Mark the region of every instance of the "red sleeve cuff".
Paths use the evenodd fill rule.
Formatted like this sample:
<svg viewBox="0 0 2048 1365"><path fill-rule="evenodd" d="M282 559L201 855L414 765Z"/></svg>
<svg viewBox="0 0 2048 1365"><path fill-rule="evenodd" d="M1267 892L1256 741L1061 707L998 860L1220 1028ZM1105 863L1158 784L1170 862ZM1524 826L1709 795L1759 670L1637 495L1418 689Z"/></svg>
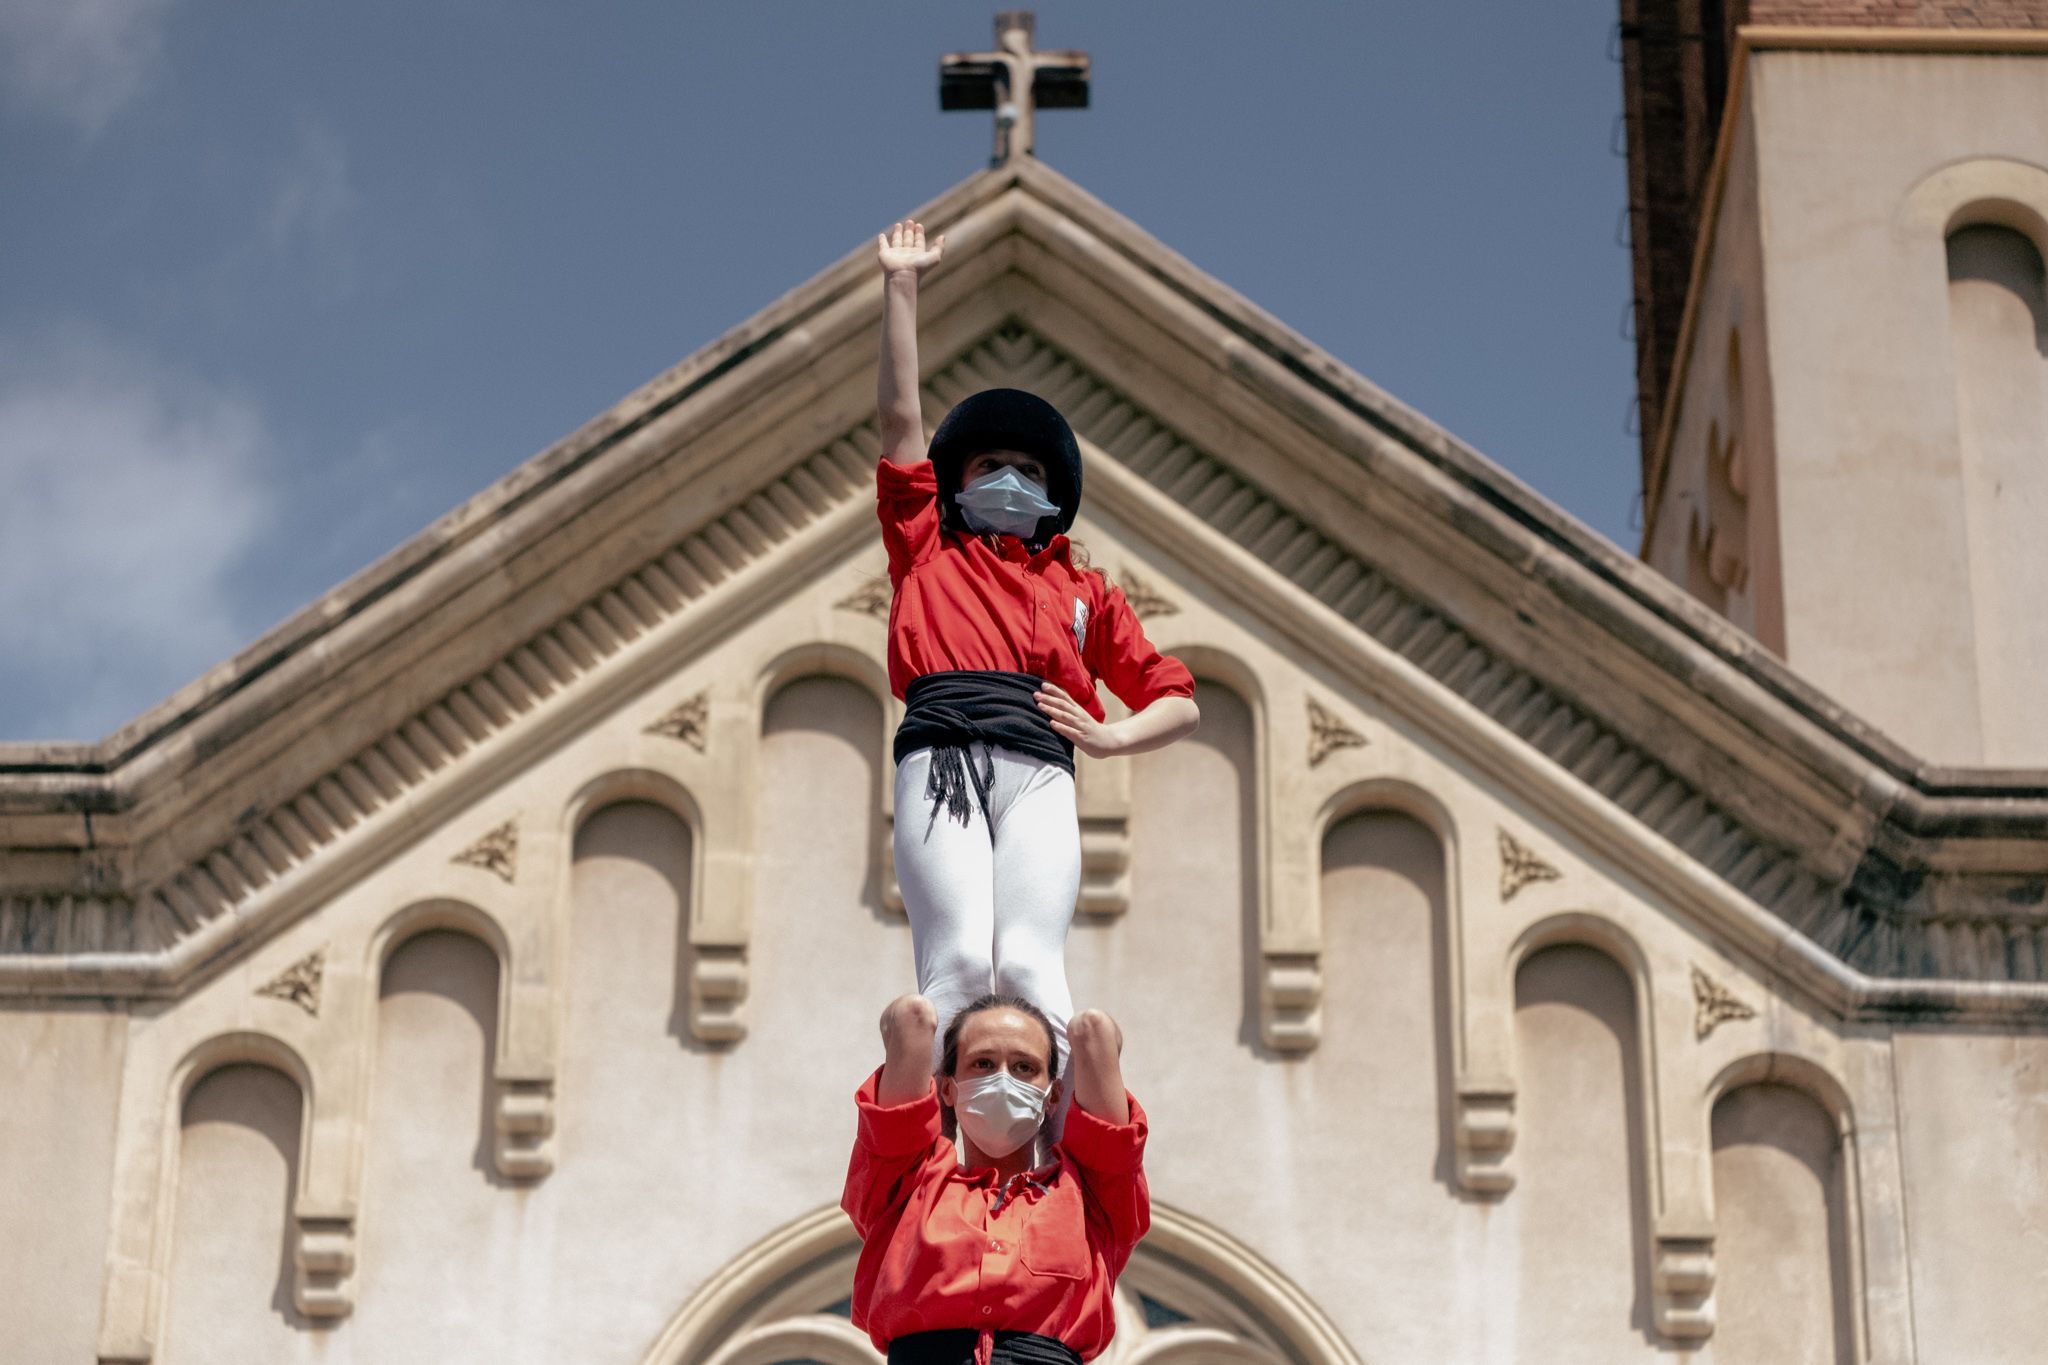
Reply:
<svg viewBox="0 0 2048 1365"><path fill-rule="evenodd" d="M932 1145L941 1135L940 1110L935 1087L929 1087L922 1098L888 1108L876 1102L881 1072L880 1067L857 1089L856 1102L859 1116L858 1143L876 1156L885 1158L909 1155Z"/></svg>
<svg viewBox="0 0 2048 1365"><path fill-rule="evenodd" d="M1108 1174L1127 1175L1141 1171L1148 1130L1148 1121L1142 1107L1127 1091L1126 1096L1130 1111L1130 1122L1122 1125L1114 1124L1087 1112L1078 1105L1071 1106L1066 1119L1061 1145L1072 1158L1083 1167Z"/></svg>
<svg viewBox="0 0 2048 1365"><path fill-rule="evenodd" d="M928 459L909 464L899 464L884 458L879 463L877 477L878 497L885 501L905 497L935 497L937 487L934 467Z"/></svg>

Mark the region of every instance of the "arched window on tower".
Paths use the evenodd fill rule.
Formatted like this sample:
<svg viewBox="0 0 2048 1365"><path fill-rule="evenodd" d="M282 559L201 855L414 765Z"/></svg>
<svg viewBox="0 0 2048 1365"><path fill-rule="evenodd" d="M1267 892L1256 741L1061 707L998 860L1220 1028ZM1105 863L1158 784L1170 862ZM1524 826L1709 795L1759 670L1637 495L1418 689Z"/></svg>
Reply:
<svg viewBox="0 0 2048 1365"><path fill-rule="evenodd" d="M1986 753L2040 756L2048 707L2044 707L2039 679L2048 662L2048 618L2040 609L2048 594L2048 557L2041 552L2041 528L2048 523L2048 292L2040 243L2048 240L2048 227L2037 214L2013 208L1967 216L1947 237L1948 294L1957 414L1957 464L1964 507L1978 658L1979 701ZM2031 232L1983 219L1994 215L2025 223Z"/></svg>
<svg viewBox="0 0 2048 1365"><path fill-rule="evenodd" d="M2002 502L2022 492L2039 492L2048 443L2048 292L2041 251L2027 235L2010 227L1980 222L1956 228L1947 239L1950 320L1956 369L1959 425L1966 479Z"/></svg>

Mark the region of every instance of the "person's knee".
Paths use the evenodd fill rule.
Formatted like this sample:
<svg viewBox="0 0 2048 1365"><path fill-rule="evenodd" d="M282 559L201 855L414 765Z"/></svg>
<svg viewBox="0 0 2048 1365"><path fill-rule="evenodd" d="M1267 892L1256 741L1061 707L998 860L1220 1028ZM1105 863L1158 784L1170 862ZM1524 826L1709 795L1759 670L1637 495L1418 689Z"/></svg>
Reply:
<svg viewBox="0 0 2048 1365"><path fill-rule="evenodd" d="M1098 1047L1106 1047L1113 1051L1120 1049L1121 1033L1113 1018L1100 1009L1090 1008L1072 1017L1067 1026L1067 1036L1070 1047L1074 1049L1092 1049Z"/></svg>
<svg viewBox="0 0 2048 1365"><path fill-rule="evenodd" d="M885 1007L882 1020L885 1029L900 1028L929 1029L936 1026L937 1014L934 1005L924 995L912 993L901 996Z"/></svg>

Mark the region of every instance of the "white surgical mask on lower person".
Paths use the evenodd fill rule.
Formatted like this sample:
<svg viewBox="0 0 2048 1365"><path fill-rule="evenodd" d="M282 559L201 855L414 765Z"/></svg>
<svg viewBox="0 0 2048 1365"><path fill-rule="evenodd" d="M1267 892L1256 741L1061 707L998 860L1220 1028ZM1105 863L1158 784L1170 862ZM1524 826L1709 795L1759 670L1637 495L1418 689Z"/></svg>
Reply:
<svg viewBox="0 0 2048 1365"><path fill-rule="evenodd" d="M965 484L954 498L970 530L1027 537L1036 529L1041 519L1057 514L1059 509L1045 498L1045 489L1009 466Z"/></svg>
<svg viewBox="0 0 2048 1365"><path fill-rule="evenodd" d="M1047 1094L1005 1072L958 1083L954 1108L961 1130L981 1154L995 1159L1007 1156L1034 1138L1043 1124Z"/></svg>

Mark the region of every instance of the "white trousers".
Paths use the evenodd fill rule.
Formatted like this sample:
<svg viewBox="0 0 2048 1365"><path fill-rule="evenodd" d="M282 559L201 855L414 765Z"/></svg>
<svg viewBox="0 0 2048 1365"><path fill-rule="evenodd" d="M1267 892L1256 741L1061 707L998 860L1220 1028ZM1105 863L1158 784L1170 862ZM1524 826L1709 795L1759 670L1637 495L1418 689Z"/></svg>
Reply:
<svg viewBox="0 0 2048 1365"><path fill-rule="evenodd" d="M940 1024L933 1065L941 1059L944 1030L961 1007L991 990L1019 995L1041 1008L1054 1025L1062 1076L1071 999L1065 973L1064 948L1080 885L1080 849L1073 776L1054 764L995 748L986 819L975 800L966 826L939 808L935 820L927 790L932 750L914 750L899 763L895 778L894 861L912 933L919 992L932 1001ZM980 771L987 751L975 744L967 757Z"/></svg>

